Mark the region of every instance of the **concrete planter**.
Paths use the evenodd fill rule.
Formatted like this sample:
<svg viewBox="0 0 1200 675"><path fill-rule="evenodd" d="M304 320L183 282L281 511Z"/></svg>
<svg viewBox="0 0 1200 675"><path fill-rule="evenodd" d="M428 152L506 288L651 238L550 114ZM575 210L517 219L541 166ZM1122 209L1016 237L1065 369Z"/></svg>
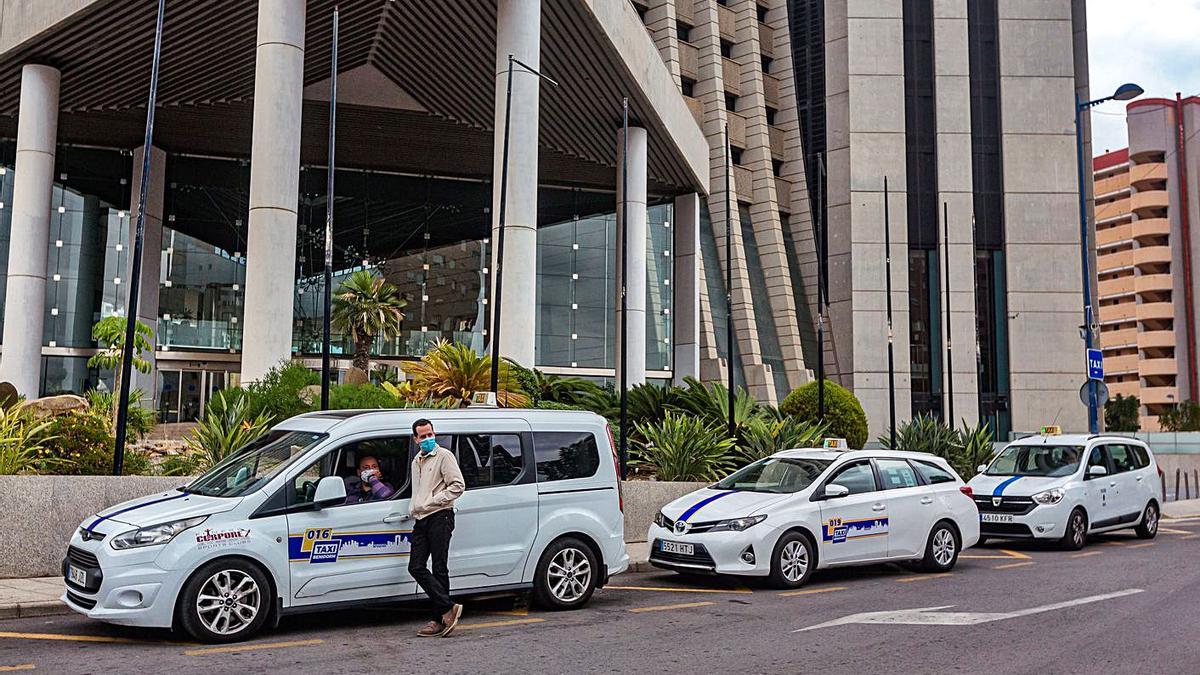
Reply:
<svg viewBox="0 0 1200 675"><path fill-rule="evenodd" d="M67 544L73 532L85 518L109 506L137 497L174 488L187 483L189 479L180 477L106 476L0 476L0 578L20 578L58 575ZM703 485L702 484L632 481L623 484L626 541L642 541L655 512L664 504Z"/></svg>

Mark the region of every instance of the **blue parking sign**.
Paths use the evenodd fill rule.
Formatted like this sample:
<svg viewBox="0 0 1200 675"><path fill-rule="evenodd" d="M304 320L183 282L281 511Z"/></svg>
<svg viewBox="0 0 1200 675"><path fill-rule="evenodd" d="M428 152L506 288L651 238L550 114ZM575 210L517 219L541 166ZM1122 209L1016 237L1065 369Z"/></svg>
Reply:
<svg viewBox="0 0 1200 675"><path fill-rule="evenodd" d="M1099 349L1087 349L1087 355L1088 377L1093 380L1103 380L1104 376L1102 351Z"/></svg>

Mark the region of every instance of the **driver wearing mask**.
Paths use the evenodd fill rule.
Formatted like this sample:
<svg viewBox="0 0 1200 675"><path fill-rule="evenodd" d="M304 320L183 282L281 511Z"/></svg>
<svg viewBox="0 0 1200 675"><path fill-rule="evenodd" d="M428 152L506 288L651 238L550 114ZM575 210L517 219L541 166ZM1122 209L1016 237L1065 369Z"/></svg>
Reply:
<svg viewBox="0 0 1200 675"><path fill-rule="evenodd" d="M394 487L389 483L385 481L379 462L374 456L367 455L359 459L357 468L358 474L345 479L347 498L345 504L352 504L387 499L395 493Z"/></svg>

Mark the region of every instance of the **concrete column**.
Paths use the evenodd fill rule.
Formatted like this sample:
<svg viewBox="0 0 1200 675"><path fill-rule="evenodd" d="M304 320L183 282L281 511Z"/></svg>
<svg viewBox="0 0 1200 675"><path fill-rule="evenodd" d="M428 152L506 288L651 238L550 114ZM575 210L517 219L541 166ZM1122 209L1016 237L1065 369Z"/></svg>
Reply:
<svg viewBox="0 0 1200 675"><path fill-rule="evenodd" d="M504 259L501 263L503 288L501 306L492 310L501 312L500 355L527 367L535 366L535 322L531 309L535 305L536 289L538 159L539 122L539 77L514 64L509 131L508 170ZM540 0L499 0L497 10L497 27L493 186L492 269L497 267L496 253L499 231L500 191L502 173L509 55L535 69L540 69ZM491 298L496 298L494 283Z"/></svg>
<svg viewBox="0 0 1200 675"><path fill-rule="evenodd" d="M647 134L644 128L630 127L628 141L627 192L622 190L622 170L625 148L623 132L617 132L618 155L617 160L617 228L616 239L617 245L616 268L618 282L616 304L617 312L614 365L617 369L617 387L624 386L620 379L621 363L621 337L625 321L629 322L627 337L628 351L627 367L628 385L632 387L645 382L646 364L647 196ZM628 227L628 242L627 259L629 270L626 281L626 312L621 312L620 283L623 274L622 259L620 247L624 237L623 230ZM621 217L627 209L628 223Z"/></svg>
<svg viewBox="0 0 1200 675"><path fill-rule="evenodd" d="M25 65L22 71L20 103L16 149L10 244L5 303L7 309L3 333L3 351L0 357L0 381L11 381L20 393L30 398L38 397L41 366L50 206L53 186L58 115L60 72L54 68L42 65Z"/></svg>
<svg viewBox="0 0 1200 675"><path fill-rule="evenodd" d="M137 313L137 319L151 328L153 335L151 342L152 347L157 347L157 319L159 315L160 271L161 266L163 210L165 194L166 153L158 147L152 147L150 157L150 173L147 193L143 237L143 250ZM140 147L133 152L132 191L130 208L128 245L130 253L124 277L132 280L132 253L136 232L144 148ZM153 349L146 357L152 364L150 373L143 374L134 369L130 388L141 392L143 406L151 407L156 395L155 387L157 383L155 353Z"/></svg>
<svg viewBox="0 0 1200 675"><path fill-rule="evenodd" d="M297 222L300 141L304 62L305 0L259 0L247 254L245 324L242 345L241 382L256 382L272 367L291 356Z"/></svg>
<svg viewBox="0 0 1200 675"><path fill-rule="evenodd" d="M677 197L674 201L673 216L673 239L674 269L672 275L673 299L673 383L682 386L685 377L700 378L700 294L701 285L699 237L700 202L698 193L691 193Z"/></svg>

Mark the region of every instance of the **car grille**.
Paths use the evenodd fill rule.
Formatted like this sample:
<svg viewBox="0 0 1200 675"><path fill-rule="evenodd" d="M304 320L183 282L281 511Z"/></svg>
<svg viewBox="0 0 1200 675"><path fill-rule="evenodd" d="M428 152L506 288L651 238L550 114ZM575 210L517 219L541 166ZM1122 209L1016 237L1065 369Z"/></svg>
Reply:
<svg viewBox="0 0 1200 675"><path fill-rule="evenodd" d="M708 532L721 521L708 521L710 522L690 523L686 534L696 534ZM674 531L674 527L677 521L663 515L662 519L664 523L663 527L668 530Z"/></svg>
<svg viewBox="0 0 1200 675"><path fill-rule="evenodd" d="M83 568L100 568L98 558L92 553L76 547L72 546L68 548L67 556L68 560L77 566Z"/></svg>
<svg viewBox="0 0 1200 675"><path fill-rule="evenodd" d="M999 505L995 505L992 496L977 496L973 497L980 512L1013 514L1014 515L1025 515L1034 509L1036 505L1030 497L1000 497L1001 501Z"/></svg>
<svg viewBox="0 0 1200 675"><path fill-rule="evenodd" d="M106 535L102 533L91 531L86 528L81 527L79 530L79 534L84 541L101 541L105 539Z"/></svg>
<svg viewBox="0 0 1200 675"><path fill-rule="evenodd" d="M701 544L694 544L694 555L689 555L674 553L667 553L660 550L660 540L654 540L651 550L650 562L671 563L711 568L715 568L715 562L705 547Z"/></svg>
<svg viewBox="0 0 1200 675"><path fill-rule="evenodd" d="M96 600L86 598L68 590L67 593L68 600L74 604L89 610L94 608L98 604Z"/></svg>
<svg viewBox="0 0 1200 675"><path fill-rule="evenodd" d="M1033 534L1029 527L1023 524L1009 523L981 523L980 530L981 536L997 536L1021 538L1032 538Z"/></svg>

